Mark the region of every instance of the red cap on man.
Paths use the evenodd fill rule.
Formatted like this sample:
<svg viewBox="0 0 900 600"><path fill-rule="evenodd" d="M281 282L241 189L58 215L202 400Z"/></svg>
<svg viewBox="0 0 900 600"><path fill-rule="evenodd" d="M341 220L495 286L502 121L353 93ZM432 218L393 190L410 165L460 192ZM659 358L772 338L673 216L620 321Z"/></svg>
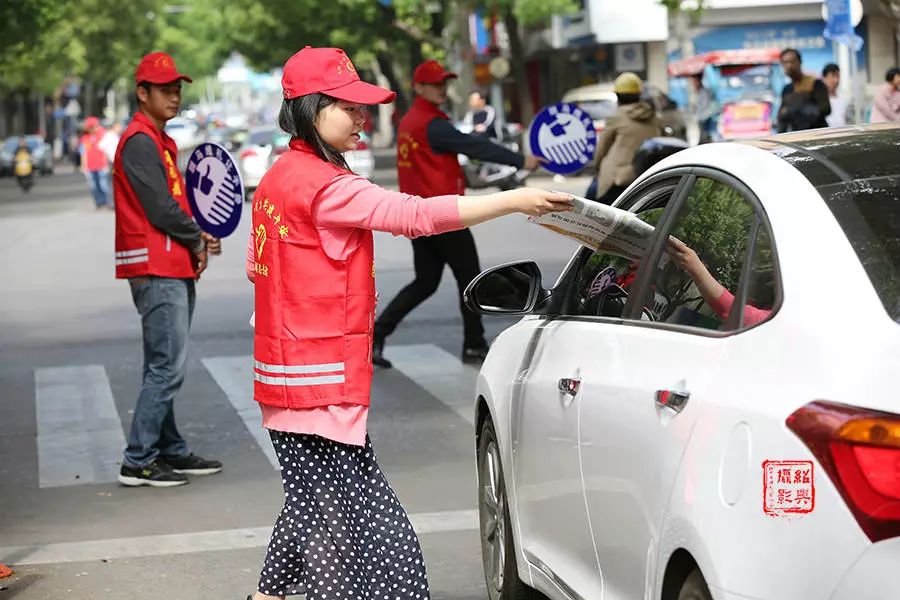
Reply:
<svg viewBox="0 0 900 600"><path fill-rule="evenodd" d="M139 85L142 81L153 84L164 84L171 83L178 80L184 80L192 83L192 79L186 75L179 73L171 56L162 52L156 52L144 56L137 68L135 74L135 80Z"/></svg>
<svg viewBox="0 0 900 600"><path fill-rule="evenodd" d="M458 77L455 73L447 71L438 61L432 59L424 62L417 66L413 74L413 82L424 84L439 84L448 79L454 79Z"/></svg>
<svg viewBox="0 0 900 600"><path fill-rule="evenodd" d="M396 96L395 92L361 81L354 66L344 51L338 48L314 48L307 46L287 60L283 68L282 85L284 99L291 99L314 93L321 93L344 101L367 105L388 103L393 101Z"/></svg>

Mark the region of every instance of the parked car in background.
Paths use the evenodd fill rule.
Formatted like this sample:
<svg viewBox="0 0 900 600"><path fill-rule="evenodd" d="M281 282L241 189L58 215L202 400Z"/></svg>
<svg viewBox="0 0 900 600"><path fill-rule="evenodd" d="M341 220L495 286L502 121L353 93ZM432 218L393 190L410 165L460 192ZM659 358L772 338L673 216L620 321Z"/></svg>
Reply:
<svg viewBox="0 0 900 600"><path fill-rule="evenodd" d="M633 216L617 220L616 231L629 244L577 249L555 284L544 289L536 262L502 264L479 275L464 293L469 307L484 314L525 315L495 339L478 377L474 394L480 527L488 597L492 600L554 599L739 600L876 600L899 597L895 569L900 563L900 408L895 389L900 343L900 125L886 124L796 132L749 141L701 145L678 152L652 167L621 195L615 205Z"/></svg>
<svg viewBox="0 0 900 600"><path fill-rule="evenodd" d="M265 126L251 129L248 133L245 141L238 151L237 159L245 192L245 200L249 201L263 176L276 159L288 149L290 136L274 126Z"/></svg>
<svg viewBox="0 0 900 600"><path fill-rule="evenodd" d="M198 123L194 120L183 117L176 117L171 119L166 123L165 128L166 133L175 141L180 150L185 150L193 147L199 144L202 140L203 135Z"/></svg>
<svg viewBox="0 0 900 600"><path fill-rule="evenodd" d="M374 156L370 147L370 139L365 132L361 132L359 142L356 149L351 151L345 152L344 156L350 168L354 173L367 179L371 179L374 169Z"/></svg>
<svg viewBox="0 0 900 600"><path fill-rule="evenodd" d="M606 120L616 112L618 104L612 83L599 83L571 89L562 96L562 102L575 104L584 111L593 119L595 128L598 134L604 130ZM662 135L684 139L686 135L686 125L684 115L671 98L658 87L644 83L643 99L651 104L655 109L662 123L663 128Z"/></svg>
<svg viewBox="0 0 900 600"><path fill-rule="evenodd" d="M32 158L34 168L42 174L52 174L54 169L52 147L40 135L27 135L26 139ZM12 175L14 166L14 156L21 136L14 136L6 139L0 147L0 176Z"/></svg>

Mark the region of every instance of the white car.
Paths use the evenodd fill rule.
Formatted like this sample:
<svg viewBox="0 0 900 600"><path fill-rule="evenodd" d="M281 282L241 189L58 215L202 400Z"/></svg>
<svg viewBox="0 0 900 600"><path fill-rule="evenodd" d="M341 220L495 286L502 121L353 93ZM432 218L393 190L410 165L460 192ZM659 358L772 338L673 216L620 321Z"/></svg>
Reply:
<svg viewBox="0 0 900 600"><path fill-rule="evenodd" d="M245 198L249 201L263 176L278 157L289 149L290 136L274 126L256 127L249 131L245 142L238 151L238 164L245 191Z"/></svg>
<svg viewBox="0 0 900 600"><path fill-rule="evenodd" d="M492 600L537 598L536 590L553 599L877 600L900 597L900 398L895 387L900 357L900 126L884 125L793 133L749 142L703 145L680 152L652 167L615 203L655 227L638 260L625 260L616 252L577 251L556 283L547 291L534 262L500 266L482 273L466 291L469 306L483 313L527 315L496 338L478 378L475 398L480 521L486 583Z"/></svg>
<svg viewBox="0 0 900 600"><path fill-rule="evenodd" d="M180 117L175 117L166 122L165 129L166 132L175 142L180 151L189 150L199 144L201 140L201 131L197 122L191 119Z"/></svg>
<svg viewBox="0 0 900 600"><path fill-rule="evenodd" d="M344 152L344 157L351 170L356 174L367 179L371 179L374 169L374 156L370 147L370 141L367 135L361 131L359 140L356 150Z"/></svg>

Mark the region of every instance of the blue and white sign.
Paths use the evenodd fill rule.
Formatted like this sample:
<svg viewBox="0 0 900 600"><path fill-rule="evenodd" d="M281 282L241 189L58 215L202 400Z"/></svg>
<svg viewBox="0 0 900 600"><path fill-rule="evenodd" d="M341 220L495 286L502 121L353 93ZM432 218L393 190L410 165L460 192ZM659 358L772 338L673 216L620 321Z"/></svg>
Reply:
<svg viewBox="0 0 900 600"><path fill-rule="evenodd" d="M199 145L191 154L187 166L186 177L187 195L195 219L204 231L216 237L221 238L228 236L235 230L240 220L244 195L241 177L236 163L226 149L217 144L208 142Z"/></svg>
<svg viewBox="0 0 900 600"><path fill-rule="evenodd" d="M596 132L591 117L575 105L561 103L543 108L537 115L531 124L529 138L532 154L548 160L542 166L553 173L566 175L573 173L581 169L593 159L596 149Z"/></svg>

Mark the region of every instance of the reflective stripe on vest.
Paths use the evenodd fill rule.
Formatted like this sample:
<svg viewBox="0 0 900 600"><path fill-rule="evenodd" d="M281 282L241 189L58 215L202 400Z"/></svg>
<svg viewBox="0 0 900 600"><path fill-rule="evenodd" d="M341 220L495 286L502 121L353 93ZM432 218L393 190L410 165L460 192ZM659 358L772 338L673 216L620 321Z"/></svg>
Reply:
<svg viewBox="0 0 900 600"><path fill-rule="evenodd" d="M262 384L282 386L310 386L336 384L345 382L344 363L309 364L303 365L270 365L254 360L254 379ZM321 375L324 373L337 373L332 375ZM287 376L274 376L270 374Z"/></svg>

